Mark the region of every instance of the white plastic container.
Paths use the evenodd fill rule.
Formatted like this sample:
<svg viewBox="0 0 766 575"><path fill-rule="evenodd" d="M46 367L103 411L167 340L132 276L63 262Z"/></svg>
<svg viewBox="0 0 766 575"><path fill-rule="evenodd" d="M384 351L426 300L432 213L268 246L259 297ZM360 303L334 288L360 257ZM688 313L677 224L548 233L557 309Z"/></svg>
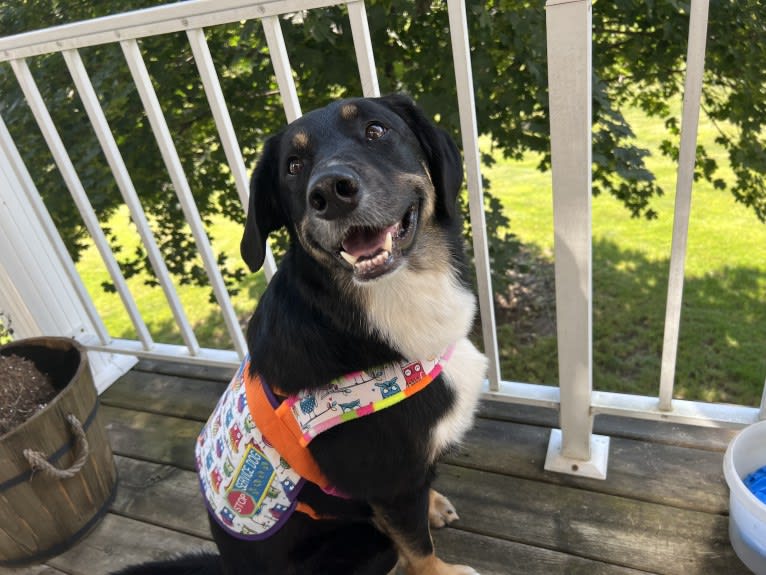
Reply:
<svg viewBox="0 0 766 575"><path fill-rule="evenodd" d="M762 421L745 428L729 445L726 451L723 465L724 475L730 489L730 512L729 535L734 550L743 563L757 575L766 575L766 503L761 502L744 484L743 479L753 472L766 465L766 421Z"/></svg>

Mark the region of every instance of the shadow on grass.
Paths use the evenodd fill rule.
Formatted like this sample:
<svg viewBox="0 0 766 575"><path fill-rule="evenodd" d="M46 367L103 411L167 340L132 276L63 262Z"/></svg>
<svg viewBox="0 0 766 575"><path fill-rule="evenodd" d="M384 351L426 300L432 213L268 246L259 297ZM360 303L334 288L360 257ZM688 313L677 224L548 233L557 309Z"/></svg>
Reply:
<svg viewBox="0 0 766 575"><path fill-rule="evenodd" d="M713 272L703 277L688 277L685 282L676 372L675 397L690 399L759 405L766 373L766 274L757 268L733 267ZM594 385L596 389L648 395L657 395L660 371L669 262L650 260L641 252L621 249L613 241L594 241L593 302L593 325ZM526 283L546 292L530 298L539 305L529 305L520 313L513 301L498 304L498 329L504 379L551 384L558 384L552 259L527 246L528 267L537 279Z"/></svg>

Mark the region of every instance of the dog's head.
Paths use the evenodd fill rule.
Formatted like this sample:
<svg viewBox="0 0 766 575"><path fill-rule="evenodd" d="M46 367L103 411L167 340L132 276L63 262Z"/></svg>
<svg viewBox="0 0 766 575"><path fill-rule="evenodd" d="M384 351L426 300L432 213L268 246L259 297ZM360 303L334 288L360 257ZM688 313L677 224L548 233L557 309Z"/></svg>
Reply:
<svg viewBox="0 0 766 575"><path fill-rule="evenodd" d="M358 282L367 282L394 272L417 255L421 236L441 226L451 225L457 218L457 196L462 180L462 165L459 152L450 137L431 123L408 97L396 95L380 98L363 98L339 101L304 115L267 141L251 182L250 204L241 249L243 259L254 272L263 265L268 234L285 226L292 239L323 266Z"/></svg>

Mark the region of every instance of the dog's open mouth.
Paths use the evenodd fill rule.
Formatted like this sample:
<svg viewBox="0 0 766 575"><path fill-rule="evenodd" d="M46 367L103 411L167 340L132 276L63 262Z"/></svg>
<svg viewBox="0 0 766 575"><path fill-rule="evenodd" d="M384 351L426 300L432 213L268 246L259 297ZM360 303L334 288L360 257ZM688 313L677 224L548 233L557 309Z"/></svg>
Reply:
<svg viewBox="0 0 766 575"><path fill-rule="evenodd" d="M349 230L339 249L339 256L353 268L355 278L364 281L374 279L396 269L401 261L402 254L412 244L417 227L419 211L419 206L416 202L407 211L401 220L391 225L379 228L367 227L354 227Z"/></svg>

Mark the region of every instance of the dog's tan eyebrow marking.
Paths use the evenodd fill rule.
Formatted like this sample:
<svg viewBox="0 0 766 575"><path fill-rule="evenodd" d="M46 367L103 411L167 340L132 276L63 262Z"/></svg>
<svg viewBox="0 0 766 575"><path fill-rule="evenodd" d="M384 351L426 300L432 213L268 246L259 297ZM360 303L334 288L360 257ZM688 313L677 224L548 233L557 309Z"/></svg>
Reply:
<svg viewBox="0 0 766 575"><path fill-rule="evenodd" d="M292 140L292 144L294 148L303 149L307 148L309 144L309 137L307 133L302 131L298 131L293 137Z"/></svg>
<svg viewBox="0 0 766 575"><path fill-rule="evenodd" d="M356 105L352 104L346 104L341 107L340 114L341 112L341 117L345 120L351 120L355 118L358 113L358 109Z"/></svg>

